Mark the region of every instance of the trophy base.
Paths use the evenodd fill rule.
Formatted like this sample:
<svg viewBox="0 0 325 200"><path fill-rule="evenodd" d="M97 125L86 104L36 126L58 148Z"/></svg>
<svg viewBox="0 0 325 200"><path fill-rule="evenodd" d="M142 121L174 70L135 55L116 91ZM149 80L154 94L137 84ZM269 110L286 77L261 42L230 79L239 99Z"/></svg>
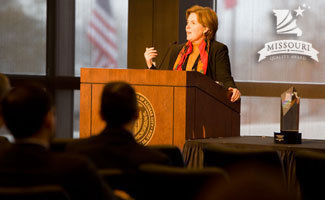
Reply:
<svg viewBox="0 0 325 200"><path fill-rule="evenodd" d="M290 131L281 131L280 133L274 132L274 143L283 144L301 144L301 138L302 134L298 132Z"/></svg>

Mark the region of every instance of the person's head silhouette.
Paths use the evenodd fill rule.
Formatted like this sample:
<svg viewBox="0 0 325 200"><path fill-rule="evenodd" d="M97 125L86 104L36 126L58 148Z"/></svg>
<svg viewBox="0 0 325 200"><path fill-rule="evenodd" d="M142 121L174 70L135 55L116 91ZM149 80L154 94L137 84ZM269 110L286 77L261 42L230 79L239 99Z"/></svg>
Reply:
<svg viewBox="0 0 325 200"><path fill-rule="evenodd" d="M107 123L107 128L122 128L126 125L136 120L138 115L137 100L135 91L128 83L124 82L113 82L106 84L103 90L101 100L101 109L100 111L102 119Z"/></svg>
<svg viewBox="0 0 325 200"><path fill-rule="evenodd" d="M16 140L21 139L29 138L41 133L47 135L46 138L50 137L54 130L54 115L52 109L52 103L51 99L49 95L45 90L45 89L35 84L27 84L27 85L16 87L11 90L5 97L2 102L3 106L3 116L5 124Z"/></svg>

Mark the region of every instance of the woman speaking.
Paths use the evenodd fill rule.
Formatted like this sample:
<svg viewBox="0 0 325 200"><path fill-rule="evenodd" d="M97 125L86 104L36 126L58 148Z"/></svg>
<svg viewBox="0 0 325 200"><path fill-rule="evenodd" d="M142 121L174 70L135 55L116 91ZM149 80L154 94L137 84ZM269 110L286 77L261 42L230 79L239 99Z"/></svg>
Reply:
<svg viewBox="0 0 325 200"><path fill-rule="evenodd" d="M187 23L186 27L187 43L173 46L170 57L169 66L170 70L176 70L197 71L209 77L215 81L220 83L232 93L229 101L234 102L240 98L241 94L235 85L231 72L227 46L219 42L215 41L215 35L218 28L218 21L216 13L210 8L196 5L186 10L186 15ZM146 48L144 55L148 68L155 69L152 59L158 55L157 51L153 47L149 48Z"/></svg>

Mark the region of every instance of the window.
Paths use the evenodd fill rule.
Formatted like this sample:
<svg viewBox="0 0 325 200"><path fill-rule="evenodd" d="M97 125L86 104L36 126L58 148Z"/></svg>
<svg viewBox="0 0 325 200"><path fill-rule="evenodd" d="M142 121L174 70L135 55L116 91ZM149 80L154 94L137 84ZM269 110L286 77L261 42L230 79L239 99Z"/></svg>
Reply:
<svg viewBox="0 0 325 200"><path fill-rule="evenodd" d="M75 28L76 32L75 36L76 38L75 47L75 75L80 77L80 68L82 67L127 68L127 38L128 16L128 1L126 0L113 1L105 0L90 0L92 1L76 0L76 23Z"/></svg>
<svg viewBox="0 0 325 200"><path fill-rule="evenodd" d="M46 0L26 0L22 1L16 0L1 0L0 15L0 50L1 48L0 59L1 64L0 71L1 73L14 74L45 75L46 69Z"/></svg>

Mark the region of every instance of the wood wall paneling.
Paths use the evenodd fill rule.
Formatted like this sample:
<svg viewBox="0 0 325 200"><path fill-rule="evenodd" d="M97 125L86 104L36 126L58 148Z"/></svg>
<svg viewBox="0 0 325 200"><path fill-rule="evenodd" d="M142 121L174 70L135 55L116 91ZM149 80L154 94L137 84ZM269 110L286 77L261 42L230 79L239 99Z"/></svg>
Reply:
<svg viewBox="0 0 325 200"><path fill-rule="evenodd" d="M153 39L153 45L158 51L159 55L156 60L158 66L164 69L168 69L169 59L169 55L170 51L167 53L168 48L173 41L178 41L178 0L154 0L154 8ZM166 54L166 56L163 62L165 63L161 63L163 58Z"/></svg>
<svg viewBox="0 0 325 200"><path fill-rule="evenodd" d="M128 29L128 68L137 68L141 69L146 67L144 56L145 47L152 46L153 32L152 26L153 22L153 0L140 0L142 1L134 0L129 0L129 6Z"/></svg>
<svg viewBox="0 0 325 200"><path fill-rule="evenodd" d="M309 98L324 99L325 97L325 84L320 84L322 83L317 84L297 83L279 83L257 82L248 82L239 81L241 82L236 82L236 85L240 90L243 96L253 96L274 97L280 97L281 94L288 89L293 86L297 89L298 92L301 96L301 98Z"/></svg>
<svg viewBox="0 0 325 200"><path fill-rule="evenodd" d="M145 48L154 46L158 51L158 56L155 61L159 67L163 56L167 49L169 44L170 43L178 40L178 0L143 0L139 1L135 0L129 0L129 19L128 42L128 68L132 68L143 69L147 68L145 62L144 56ZM166 65L169 59L166 56Z"/></svg>

